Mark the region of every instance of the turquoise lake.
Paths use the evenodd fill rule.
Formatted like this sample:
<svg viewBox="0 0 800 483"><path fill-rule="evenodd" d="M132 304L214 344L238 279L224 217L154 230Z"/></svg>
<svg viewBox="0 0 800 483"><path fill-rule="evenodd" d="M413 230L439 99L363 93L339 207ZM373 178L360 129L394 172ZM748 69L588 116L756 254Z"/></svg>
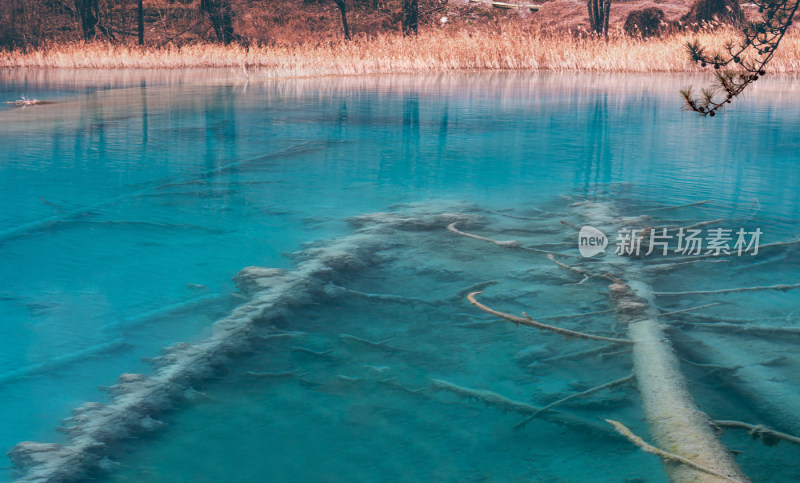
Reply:
<svg viewBox="0 0 800 483"><path fill-rule="evenodd" d="M114 385L121 373L153 373L148 361L176 342L198 342L212 333L211 325L248 300L231 279L248 265L292 270L331 242L354 234L352 217L379 212L404 213L411 208L471 213L484 220L468 232L577 255L577 236L560 231L582 200L605 200L626 216L650 215L667 224L686 225L714 220L724 229L761 229L761 244L792 241L800 236L800 86L795 79L766 80L713 120L682 111L678 88L709 79L670 76L504 73L332 78L260 81L232 72L115 72L0 71L0 102L32 97L53 103L22 107L0 103L0 446L5 454L19 442L66 443L70 437L57 428L81 404L111 398L97 387ZM603 432L584 432L540 418L517 430L526 416L445 390L431 390L431 380L491 392L538 407L631 373L630 356L612 351L578 360L556 358L594 346L502 322L469 306L463 290L487 282L484 298L495 308L580 330L617 335L612 313L561 319L557 317L609 310L606 282L586 281L552 264L542 253L514 251L448 232L445 223L439 229L386 236L377 258L330 281L323 295L304 297L269 322L294 335L267 339L227 359L154 418L165 423L156 431L130 434L104 449L102 469L86 477L105 482L335 482L416 481L667 482L659 459ZM702 330L682 325L669 332L698 405L713 418L761 423L792 434L800 422L766 408L742 389L741 367L757 366L773 382L771 398L793 415L800 414L799 337ZM655 291L671 292L800 283L799 246L787 245L713 264L699 264L651 279ZM800 328L800 289L657 298L660 307L669 312L715 302L703 314L751 325ZM753 482L800 482L797 448L785 442L769 448L732 429L721 436ZM649 440L637 391L630 384L565 403L560 409L602 427L604 419L621 420ZM725 349L725 361L703 358L697 342ZM23 476L7 458L0 466L0 483Z"/></svg>

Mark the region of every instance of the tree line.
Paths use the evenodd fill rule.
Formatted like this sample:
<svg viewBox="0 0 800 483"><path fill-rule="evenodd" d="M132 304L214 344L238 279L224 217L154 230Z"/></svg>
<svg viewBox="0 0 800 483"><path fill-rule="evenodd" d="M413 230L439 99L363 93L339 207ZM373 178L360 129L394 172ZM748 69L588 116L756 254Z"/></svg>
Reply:
<svg viewBox="0 0 800 483"><path fill-rule="evenodd" d="M0 47L17 47L37 46L44 42L82 39L88 41L101 39L113 42L123 41L149 45L187 38L194 34L204 40L226 44L252 41L246 20L236 22L236 18L244 19L269 17L272 11L275 23L281 23L300 15L325 17L319 13L329 6L336 8L338 20L329 17L325 20L329 26L336 23L346 39L350 39L353 31L350 18L354 13L374 23L397 24L404 35L417 35L421 6L424 13L444 6L446 0L18 0L1 0L0 5Z"/></svg>

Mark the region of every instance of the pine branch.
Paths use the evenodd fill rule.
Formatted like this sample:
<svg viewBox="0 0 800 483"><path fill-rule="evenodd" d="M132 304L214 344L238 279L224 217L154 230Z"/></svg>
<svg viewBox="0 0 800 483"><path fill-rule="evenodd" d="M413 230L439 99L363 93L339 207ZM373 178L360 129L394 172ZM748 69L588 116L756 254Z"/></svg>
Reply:
<svg viewBox="0 0 800 483"><path fill-rule="evenodd" d="M685 109L696 112L703 116L713 116L726 105L731 103L733 98L739 95L750 85L766 74L766 68L793 21L794 16L800 6L800 0L757 0L753 2L758 6L763 18L759 21L745 22L741 29L742 40L739 46L729 43L725 46L725 52L717 51L709 52L696 40L687 43L686 49L690 59L703 67L712 66L715 71L715 81L709 88L701 90L697 96L691 86L681 91Z"/></svg>

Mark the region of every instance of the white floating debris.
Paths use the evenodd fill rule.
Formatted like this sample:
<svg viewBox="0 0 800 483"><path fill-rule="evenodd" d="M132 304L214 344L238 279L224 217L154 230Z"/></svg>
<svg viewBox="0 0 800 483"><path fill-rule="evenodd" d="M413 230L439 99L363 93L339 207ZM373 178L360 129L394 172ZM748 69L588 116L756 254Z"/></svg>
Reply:
<svg viewBox="0 0 800 483"><path fill-rule="evenodd" d="M24 106L40 104L42 102L36 99L29 99L24 96L21 96L21 98L17 100L13 101L6 101L6 104L11 104L19 106Z"/></svg>

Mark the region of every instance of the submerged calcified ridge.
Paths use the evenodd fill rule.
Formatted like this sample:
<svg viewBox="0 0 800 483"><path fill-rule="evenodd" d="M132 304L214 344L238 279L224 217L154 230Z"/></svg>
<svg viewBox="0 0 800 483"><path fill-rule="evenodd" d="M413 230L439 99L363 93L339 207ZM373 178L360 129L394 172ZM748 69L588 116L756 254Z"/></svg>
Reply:
<svg viewBox="0 0 800 483"><path fill-rule="evenodd" d="M380 261L380 251L392 246L395 233L399 230L414 231L439 229L453 222L469 223L477 220L477 216L451 213L451 210L465 210L466 206L451 204L425 204L409 206L403 211L364 215L348 220L356 229L353 234L333 241L320 248L311 248L299 254L304 260L292 271L254 267L244 268L234 279L241 290L250 296L250 301L236 308L229 316L214 323L211 336L196 343L179 343L167 348L153 362L157 369L152 375L136 374L121 374L117 384L107 389L114 395L108 404L93 402L87 403L74 410L72 416L64 421L64 431L70 435L67 444L20 442L7 455L24 474L19 481L30 482L75 481L86 477L99 467L106 456L106 445L136 433L159 429L164 424L154 418L192 391L191 385L214 376L214 369L231 357L251 350L264 335L257 328L284 314L284 310L307 302L317 296L329 296L333 291L326 287L338 277ZM266 332L278 332L273 327Z"/></svg>

